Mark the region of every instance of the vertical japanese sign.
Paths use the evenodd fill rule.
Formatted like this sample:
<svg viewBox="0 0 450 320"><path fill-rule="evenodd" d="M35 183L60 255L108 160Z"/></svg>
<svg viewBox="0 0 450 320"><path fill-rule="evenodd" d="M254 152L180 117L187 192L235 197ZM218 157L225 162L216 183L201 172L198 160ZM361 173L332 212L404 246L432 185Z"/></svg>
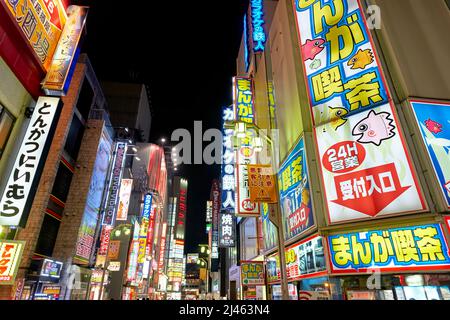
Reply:
<svg viewBox="0 0 450 320"><path fill-rule="evenodd" d="M134 224L134 228L129 253L128 260L127 281L134 283L136 282L137 269L140 243L139 245L139 243L141 228L140 224L135 219Z"/></svg>
<svg viewBox="0 0 450 320"><path fill-rule="evenodd" d="M23 251L25 245L25 241L11 241L0 241L0 285L13 285L20 263Z"/></svg>
<svg viewBox="0 0 450 320"><path fill-rule="evenodd" d="M102 228L100 240L100 246L98 250L97 255L96 265L101 265L105 266L106 262L106 257L110 243L111 237L111 233L114 227L110 226L103 226Z"/></svg>
<svg viewBox="0 0 450 320"><path fill-rule="evenodd" d="M359 0L337 0L332 2L299 0L293 0L302 56L315 129L318 152L322 161L321 174L325 191L329 222L334 223L382 217L387 215L402 214L427 210L406 147L373 43L360 4Z"/></svg>
<svg viewBox="0 0 450 320"><path fill-rule="evenodd" d="M219 224L220 200L220 194L219 181L214 179L212 186L211 192L211 196L213 204L212 211L213 209L212 216L213 222L212 235L211 258L214 259L219 259L218 245L219 247Z"/></svg>
<svg viewBox="0 0 450 320"><path fill-rule="evenodd" d="M161 238L159 255L158 268L159 274L162 274L164 270L164 258L166 243L167 223L163 223L162 225L162 229Z"/></svg>
<svg viewBox="0 0 450 320"><path fill-rule="evenodd" d="M111 173L109 184L109 189L103 221L103 225L113 225L115 220L116 207L120 186L121 179L122 175L122 169L124 164L127 145L123 142L117 142L116 145Z"/></svg>
<svg viewBox="0 0 450 320"><path fill-rule="evenodd" d="M223 140L222 163L222 198L221 205L222 211L230 212L234 213L236 209L235 200L235 154L233 148L233 140L234 130L229 128L225 128L225 122L229 122L234 121L235 118L232 107L224 107L223 110Z"/></svg>
<svg viewBox="0 0 450 320"><path fill-rule="evenodd" d="M264 266L263 262L241 261L241 277L242 285L251 286L257 286L261 285L261 286L265 285Z"/></svg>
<svg viewBox="0 0 450 320"><path fill-rule="evenodd" d="M63 30L46 77L43 82L42 87L47 94L52 94L61 96L66 94L70 84L76 62L78 45L85 23L87 16L88 8L73 5L69 7L67 12L68 18Z"/></svg>
<svg viewBox="0 0 450 320"><path fill-rule="evenodd" d="M9 177L7 183L0 200L0 225L25 227L25 226L43 168L44 163L56 126L60 111L60 98L39 97L18 153L16 157Z"/></svg>
<svg viewBox="0 0 450 320"><path fill-rule="evenodd" d="M233 77L233 106L236 120L251 123L255 122L254 102L253 89L253 80L249 78L237 77Z"/></svg>
<svg viewBox="0 0 450 320"><path fill-rule="evenodd" d="M128 211L131 194L132 191L133 179L122 179L119 194L119 200L118 204L117 211L116 221L126 221L128 216Z"/></svg>
<svg viewBox="0 0 450 320"><path fill-rule="evenodd" d="M314 227L314 218L309 183L306 154L303 137L301 138L282 165L279 170L278 176L279 196L281 207L281 211L286 240L290 239Z"/></svg>
<svg viewBox="0 0 450 320"><path fill-rule="evenodd" d="M185 226L187 206L187 195L188 183L186 179L180 179L180 185L178 197L178 208L177 212L175 230L174 239L184 240L185 234Z"/></svg>
<svg viewBox="0 0 450 320"><path fill-rule="evenodd" d="M235 153L236 161L236 166L235 177L237 184L236 201L236 216L255 217L260 215L260 209L258 204L250 200L249 178L248 165L257 163L257 155L253 146L252 145L253 138L257 135L253 130L247 130L246 137L240 140L240 145Z"/></svg>
<svg viewBox="0 0 450 320"><path fill-rule="evenodd" d="M277 192L275 183L275 175L271 165L248 165L249 179L249 183L250 201L256 203L277 203L278 201Z"/></svg>
<svg viewBox="0 0 450 320"><path fill-rule="evenodd" d="M108 168L112 151L112 142L107 132L103 130L97 150L95 162L92 170L92 174L90 182L89 191L86 202L81 225L79 230L75 257L80 263L85 264L89 263L90 257L94 250L97 225L99 220L102 207L102 201L105 190L108 173Z"/></svg>
<svg viewBox="0 0 450 320"><path fill-rule="evenodd" d="M220 214L219 227L219 247L224 248L234 247L236 239L236 223L234 214L230 213L223 212Z"/></svg>
<svg viewBox="0 0 450 320"><path fill-rule="evenodd" d="M370 268L377 268L384 272L411 270L423 271L426 270L448 270L450 264L449 249L444 236L442 228L439 224L431 224L426 225L367 231L363 232L333 235L328 237L328 245L331 265L333 273L350 273L363 272Z"/></svg>
<svg viewBox="0 0 450 320"><path fill-rule="evenodd" d="M449 210L450 208L450 103L445 103L426 101L414 100L410 100L411 105L425 145L437 179L441 188L441 191Z"/></svg>
<svg viewBox="0 0 450 320"><path fill-rule="evenodd" d="M45 71L49 69L52 59L62 32L67 20L67 16L63 5L60 0L3 0L4 5L7 7L14 21L27 40L30 47L38 58Z"/></svg>
<svg viewBox="0 0 450 320"><path fill-rule="evenodd" d="M265 47L266 39L266 34L264 28L265 21L264 20L264 15L263 0L250 0L251 25L251 36L253 44L253 52L260 52L264 51Z"/></svg>

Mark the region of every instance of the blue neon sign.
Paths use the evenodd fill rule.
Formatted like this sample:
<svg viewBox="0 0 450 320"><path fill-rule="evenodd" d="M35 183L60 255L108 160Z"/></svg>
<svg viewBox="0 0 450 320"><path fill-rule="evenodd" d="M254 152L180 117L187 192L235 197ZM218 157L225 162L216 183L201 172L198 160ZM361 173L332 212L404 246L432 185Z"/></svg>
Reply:
<svg viewBox="0 0 450 320"><path fill-rule="evenodd" d="M266 40L266 35L263 27L265 23L264 19L263 4L263 0L251 0L251 14L252 28L253 50L255 53L264 51Z"/></svg>

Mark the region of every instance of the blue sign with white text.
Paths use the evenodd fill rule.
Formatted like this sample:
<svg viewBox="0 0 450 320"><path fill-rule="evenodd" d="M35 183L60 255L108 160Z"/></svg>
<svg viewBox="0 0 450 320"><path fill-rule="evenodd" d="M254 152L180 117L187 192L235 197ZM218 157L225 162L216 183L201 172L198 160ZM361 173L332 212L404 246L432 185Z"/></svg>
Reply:
<svg viewBox="0 0 450 320"><path fill-rule="evenodd" d="M450 208L450 126L450 103L445 104L441 103L412 100L410 101L415 117L420 129L422 138L428 151L436 175L447 204L447 207Z"/></svg>

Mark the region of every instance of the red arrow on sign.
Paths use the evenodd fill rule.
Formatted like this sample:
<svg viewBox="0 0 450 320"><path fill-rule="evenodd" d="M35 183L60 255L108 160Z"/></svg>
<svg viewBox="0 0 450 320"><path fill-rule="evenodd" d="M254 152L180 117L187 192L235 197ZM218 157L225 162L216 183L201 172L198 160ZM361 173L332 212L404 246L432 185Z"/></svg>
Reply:
<svg viewBox="0 0 450 320"><path fill-rule="evenodd" d="M343 206L354 210L372 217L374 217L412 186L401 186L394 163L384 165L342 175L335 177L335 184L338 196L338 199L331 201Z"/></svg>
<svg viewBox="0 0 450 320"><path fill-rule="evenodd" d="M60 4L52 0L43 0L44 3L50 16L50 22L54 25L59 29L62 30L62 27L59 14L60 10L64 10L64 8L63 7L59 8Z"/></svg>

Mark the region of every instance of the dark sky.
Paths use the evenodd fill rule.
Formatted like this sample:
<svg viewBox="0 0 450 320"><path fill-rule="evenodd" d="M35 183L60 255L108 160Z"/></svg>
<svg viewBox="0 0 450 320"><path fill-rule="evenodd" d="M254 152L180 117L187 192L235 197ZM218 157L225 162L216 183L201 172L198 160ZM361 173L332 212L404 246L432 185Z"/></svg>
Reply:
<svg viewBox="0 0 450 320"><path fill-rule="evenodd" d="M221 128L221 107L231 103L231 78L235 73L237 56L242 33L243 16L249 0L227 0L219 1L207 0L185 1L135 1L87 0L71 2L90 6L87 27L87 37L83 44L83 51L87 52L99 79L102 80L146 83L150 89L153 113L151 139L154 143L163 136L170 139L172 131L177 128L185 128L193 132L194 120L203 120L203 130L210 128ZM205 232L205 203L209 196L212 179L220 177L220 167L204 165L183 165L179 173L189 180L186 244L186 252L195 251L198 243L207 243L207 236Z"/></svg>

